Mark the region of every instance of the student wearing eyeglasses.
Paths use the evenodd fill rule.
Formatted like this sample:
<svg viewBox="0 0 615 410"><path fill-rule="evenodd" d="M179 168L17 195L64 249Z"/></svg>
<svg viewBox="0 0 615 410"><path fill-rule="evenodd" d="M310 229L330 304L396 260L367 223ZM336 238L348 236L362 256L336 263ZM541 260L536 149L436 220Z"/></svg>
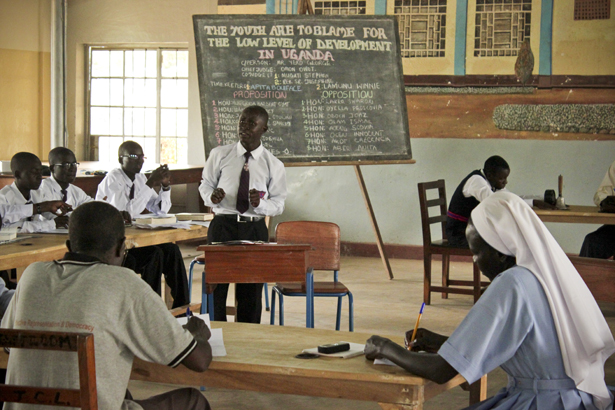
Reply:
<svg viewBox="0 0 615 410"><path fill-rule="evenodd" d="M74 153L69 149L64 147L56 147L49 152L49 164L51 172L51 176L43 180L38 190L32 193L34 199L61 200L74 208L94 200L80 188L72 184L76 177L79 164L76 160ZM44 216L48 219L55 219L57 226L68 227L68 216L56 217L58 216L50 213L45 213Z"/></svg>
<svg viewBox="0 0 615 410"><path fill-rule="evenodd" d="M96 201L105 201L121 211L126 223L137 217L146 209L154 214L166 214L171 207L170 184L170 174L166 165L162 165L151 173L149 178L141 172L145 157L141 146L133 141L126 141L120 145L118 152L120 167L109 172L98 186ZM181 252L176 244L170 243L131 249L128 253L124 266L131 268L140 275L157 293L161 295L161 275L164 274L166 282L171 288L171 294L174 300L173 307L182 306L188 304L188 287L186 271Z"/></svg>

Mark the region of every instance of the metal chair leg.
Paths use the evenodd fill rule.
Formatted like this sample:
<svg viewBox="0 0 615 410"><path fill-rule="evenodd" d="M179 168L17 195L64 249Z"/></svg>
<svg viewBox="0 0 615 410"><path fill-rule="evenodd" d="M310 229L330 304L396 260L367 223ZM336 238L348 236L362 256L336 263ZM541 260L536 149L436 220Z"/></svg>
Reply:
<svg viewBox="0 0 615 410"><path fill-rule="evenodd" d="M336 324L336 331L338 331L340 330L341 312L342 304L342 300L343 296L339 296L341 297L338 297L337 305Z"/></svg>
<svg viewBox="0 0 615 410"><path fill-rule="evenodd" d="M351 292L349 290L348 294L349 310L349 331L352 332L354 331L354 315L353 308L353 296Z"/></svg>
<svg viewBox="0 0 615 410"><path fill-rule="evenodd" d="M268 292L268 284L266 283L265 282L263 287L265 299L266 311L270 311L270 306Z"/></svg>
<svg viewBox="0 0 615 410"><path fill-rule="evenodd" d="M270 319L270 325L274 325L275 323L275 295L276 293L275 288L272 288L271 302Z"/></svg>

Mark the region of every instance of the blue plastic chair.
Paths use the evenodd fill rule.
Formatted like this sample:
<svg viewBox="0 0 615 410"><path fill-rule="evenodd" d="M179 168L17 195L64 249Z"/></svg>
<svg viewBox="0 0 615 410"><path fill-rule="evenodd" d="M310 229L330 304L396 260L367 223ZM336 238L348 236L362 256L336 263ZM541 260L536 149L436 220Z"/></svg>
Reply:
<svg viewBox="0 0 615 410"><path fill-rule="evenodd" d="M314 282L314 297L338 297L336 324L336 330L340 330L342 298L348 295L349 309L349 330L354 331L353 314L353 296L349 289L338 280L338 274L340 266L340 229L337 224L325 222L299 221L279 223L276 228L276 242L282 244L309 244L313 246L308 256L308 265L315 270L332 270L334 274L333 281L325 282ZM275 322L275 305L276 293L279 298L279 324L284 326L283 296L295 296L306 297L306 289L304 284L298 283L277 283L272 289L270 322L272 326ZM314 327L314 313L312 304L312 312L308 312L311 317L311 327Z"/></svg>
<svg viewBox="0 0 615 410"><path fill-rule="evenodd" d="M188 303L192 302L191 301L192 289L193 273L194 265L196 264L205 266L205 264L203 256L198 256L193 259L190 264L189 268L188 289L189 293L188 298ZM205 274L203 270L202 277L202 292L201 309L200 313L203 314L208 313L208 299L206 291L205 280ZM270 308L268 292L268 287L267 283L264 283L263 291L264 291L266 306L266 311L270 311ZM212 305L213 307L213 300Z"/></svg>

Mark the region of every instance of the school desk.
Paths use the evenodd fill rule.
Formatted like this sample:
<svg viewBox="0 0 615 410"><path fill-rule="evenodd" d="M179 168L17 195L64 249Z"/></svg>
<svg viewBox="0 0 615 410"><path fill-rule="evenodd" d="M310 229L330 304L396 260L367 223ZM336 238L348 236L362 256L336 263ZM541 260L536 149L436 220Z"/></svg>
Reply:
<svg viewBox="0 0 615 410"><path fill-rule="evenodd" d="M28 238L0 246L0 270L25 267L35 262L48 261L62 258L67 249L65 245L68 235L64 234L20 234L18 238L23 236ZM171 242L203 238L207 237L207 228L199 225L192 225L190 230L180 229L165 229L147 230L131 227L126 229L127 244L139 247Z"/></svg>
<svg viewBox="0 0 615 410"><path fill-rule="evenodd" d="M570 205L568 210L552 210L538 209L534 208L534 210L541 220L545 222L574 223L595 224L607 224L611 225L615 224L615 213L603 213L599 212L599 208L595 206L588 206Z"/></svg>
<svg viewBox="0 0 615 410"><path fill-rule="evenodd" d="M227 357L215 357L206 373L196 373L182 366L172 368L135 359L131 376L132 380L193 386L201 386L253 391L378 402L383 409L405 409L422 410L424 401L465 382L459 375L447 383L441 385L411 374L396 366L377 365L361 356L348 359L335 358L299 359L294 357L304 349L341 341L364 343L372 334L282 326L270 326L241 323L212 322L212 328L222 328ZM486 375L471 386L470 403L486 399ZM390 338L396 342L403 343L403 334Z"/></svg>
<svg viewBox="0 0 615 410"><path fill-rule="evenodd" d="M313 269L307 265L307 252L313 248L307 244L284 244L266 243L264 244L238 245L209 245L199 246L196 250L204 252L204 258L205 268L203 276L202 293L202 300L207 299L210 317L213 321L213 295L206 296L206 284L234 283L305 282L306 292L306 327L314 328L313 311L314 296L313 277Z"/></svg>

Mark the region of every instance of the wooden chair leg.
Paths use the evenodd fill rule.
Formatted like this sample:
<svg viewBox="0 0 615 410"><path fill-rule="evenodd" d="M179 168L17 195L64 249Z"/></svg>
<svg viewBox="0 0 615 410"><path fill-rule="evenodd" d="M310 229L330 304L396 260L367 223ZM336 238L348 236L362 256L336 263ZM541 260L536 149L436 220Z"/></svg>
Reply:
<svg viewBox="0 0 615 410"><path fill-rule="evenodd" d="M431 277L431 254L424 254L424 302L426 305L430 305L430 299Z"/></svg>
<svg viewBox="0 0 615 410"><path fill-rule="evenodd" d="M477 302L481 295L481 273L476 263L473 263L473 289L474 303L476 303Z"/></svg>
<svg viewBox="0 0 615 410"><path fill-rule="evenodd" d="M446 254L442 254L442 286L448 289L449 285L450 262L450 255ZM444 299L448 299L448 295L447 291L442 293L442 298Z"/></svg>

